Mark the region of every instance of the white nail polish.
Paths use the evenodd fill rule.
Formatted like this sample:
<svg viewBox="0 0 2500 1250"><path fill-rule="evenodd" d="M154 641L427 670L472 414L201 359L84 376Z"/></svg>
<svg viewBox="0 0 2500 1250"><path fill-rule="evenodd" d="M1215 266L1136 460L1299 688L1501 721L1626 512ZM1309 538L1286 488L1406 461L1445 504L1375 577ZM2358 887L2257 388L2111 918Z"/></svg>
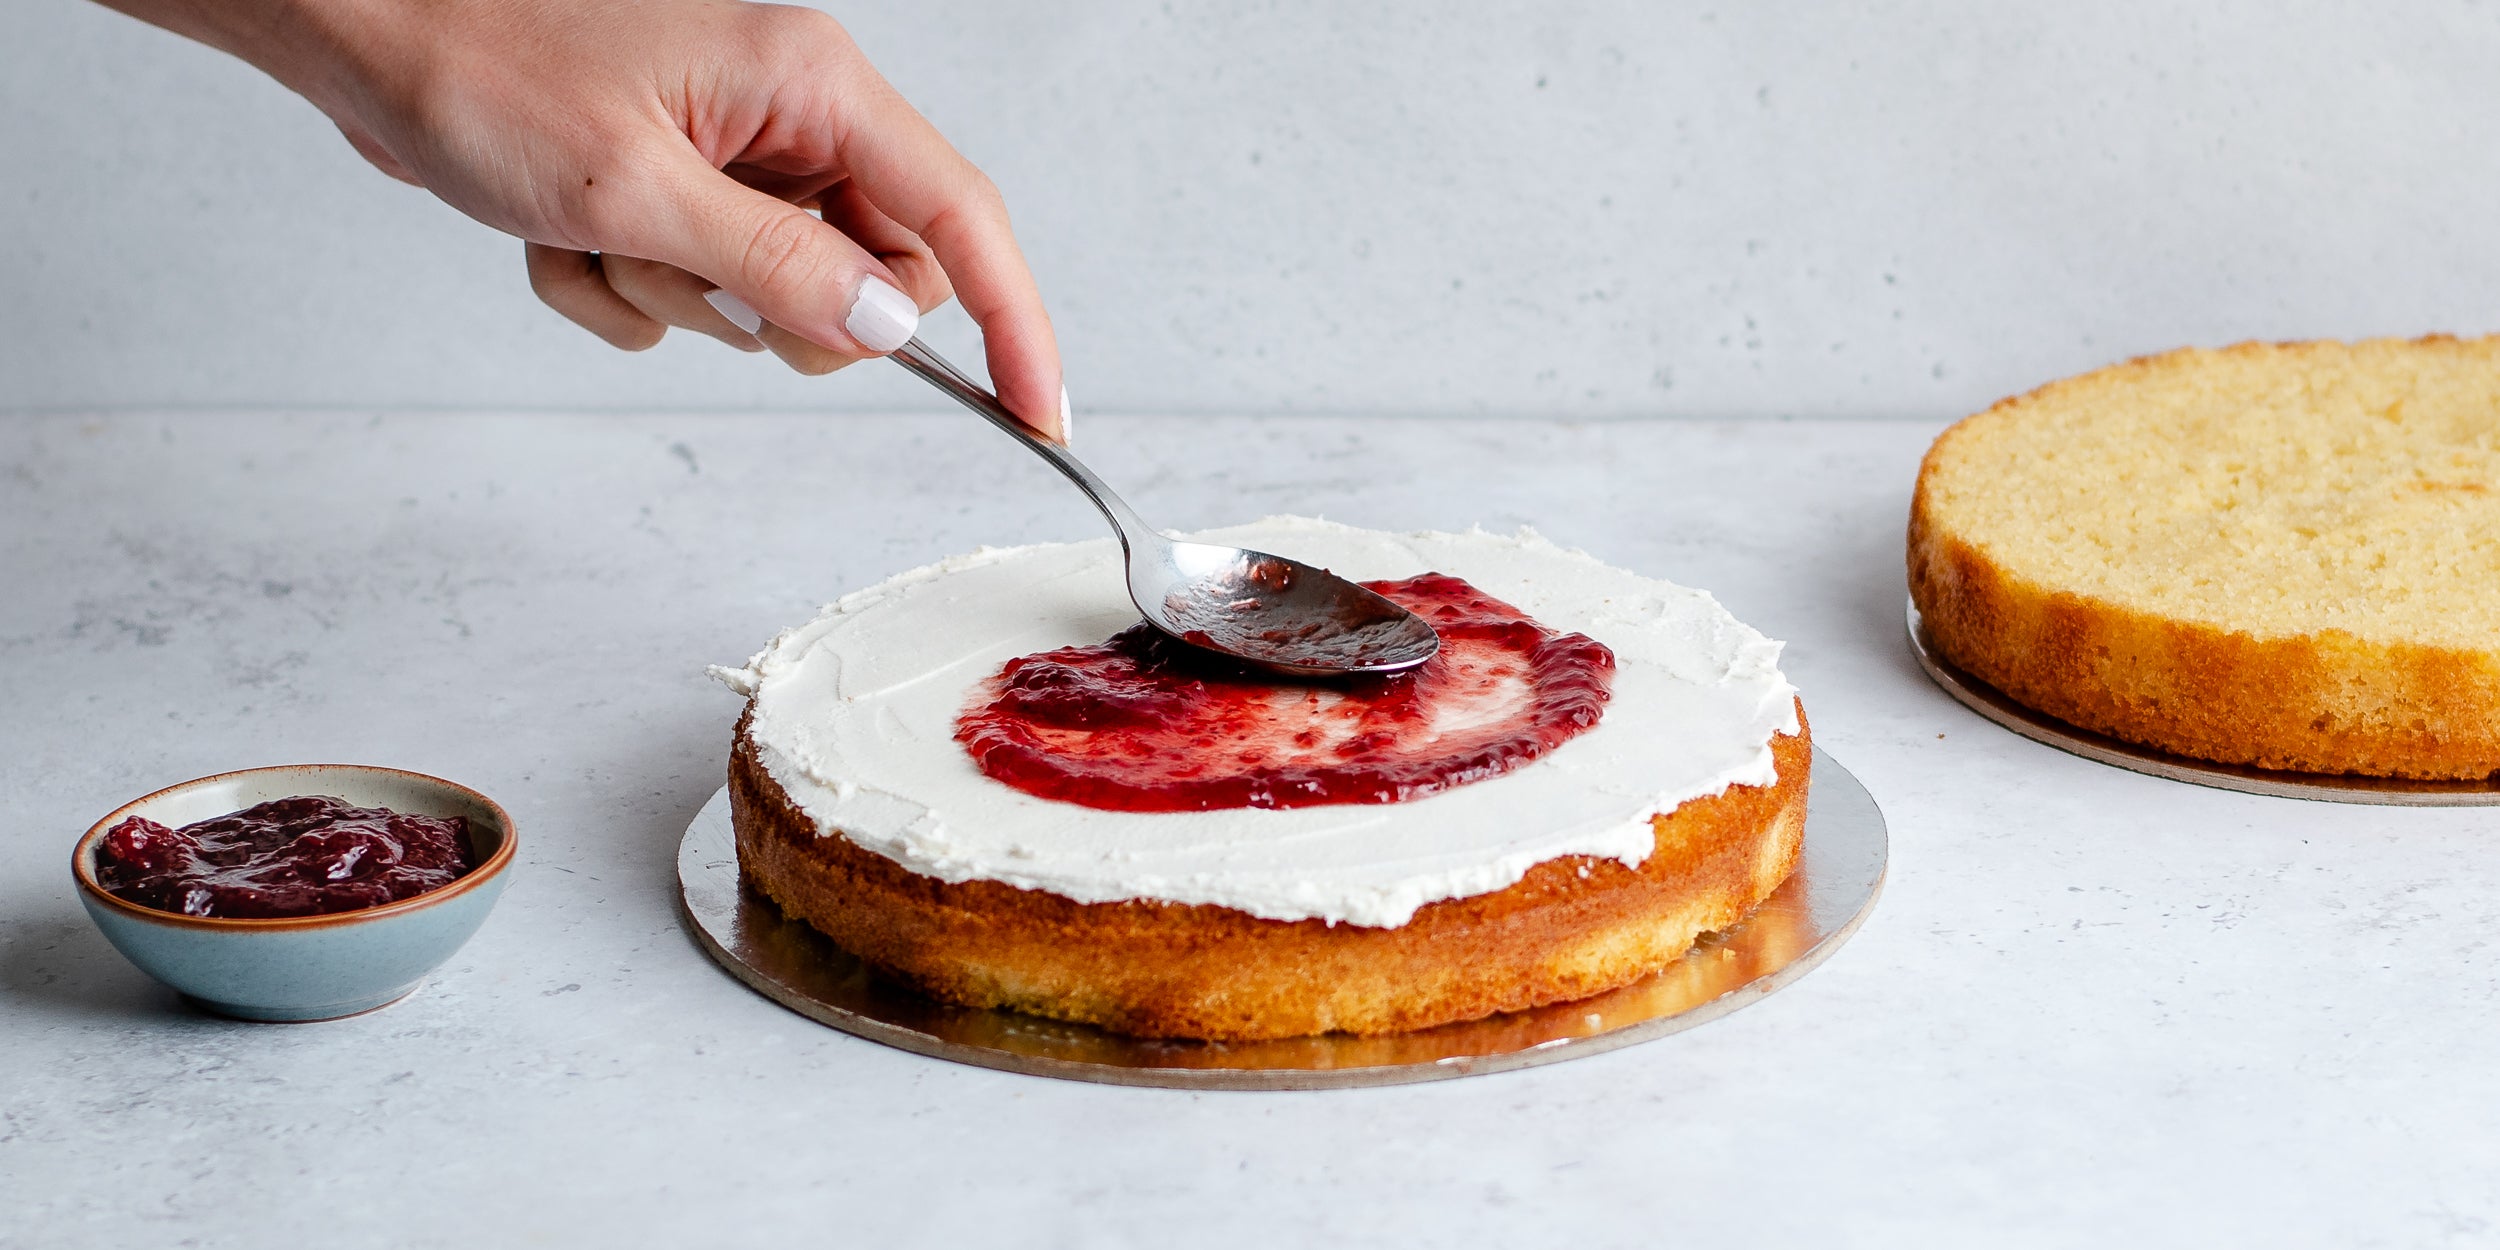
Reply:
<svg viewBox="0 0 2500 1250"><path fill-rule="evenodd" d="M763 326L763 319L754 309L738 297L722 289L715 289L704 296L705 301L734 325L748 334L757 334Z"/></svg>
<svg viewBox="0 0 2500 1250"><path fill-rule="evenodd" d="M1060 438L1063 445L1072 445L1072 410L1067 391L1063 384L1060 395L1059 414L1061 427Z"/></svg>
<svg viewBox="0 0 2500 1250"><path fill-rule="evenodd" d="M902 291L872 275L861 282L845 320L845 328L856 341L874 353L889 353L903 346L915 333L919 317L917 307Z"/></svg>

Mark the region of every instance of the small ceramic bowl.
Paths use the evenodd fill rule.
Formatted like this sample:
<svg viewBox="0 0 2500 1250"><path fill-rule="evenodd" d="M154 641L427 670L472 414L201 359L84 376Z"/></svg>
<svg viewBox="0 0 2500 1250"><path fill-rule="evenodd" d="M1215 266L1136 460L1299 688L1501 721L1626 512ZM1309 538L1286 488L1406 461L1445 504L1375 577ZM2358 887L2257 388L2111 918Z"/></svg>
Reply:
<svg viewBox="0 0 2500 1250"><path fill-rule="evenodd" d="M513 824L503 808L471 789L430 776L382 767L334 764L277 766L224 773L182 783L130 802L96 822L76 844L72 866L83 904L108 939L138 967L210 1011L247 1020L300 1022L332 1019L378 1008L402 998L475 932L500 894L516 848ZM96 851L106 831L132 815L177 828L275 799L299 795L334 795L354 805L441 817L465 816L478 867L444 887L380 906L324 915L270 919L203 918L156 910L109 895L96 879Z"/></svg>

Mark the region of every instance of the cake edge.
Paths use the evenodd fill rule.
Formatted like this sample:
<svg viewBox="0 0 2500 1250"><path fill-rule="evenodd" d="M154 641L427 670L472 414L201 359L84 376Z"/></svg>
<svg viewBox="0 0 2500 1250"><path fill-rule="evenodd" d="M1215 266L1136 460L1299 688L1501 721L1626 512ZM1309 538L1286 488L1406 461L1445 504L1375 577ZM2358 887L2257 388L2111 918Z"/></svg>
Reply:
<svg viewBox="0 0 2500 1250"><path fill-rule="evenodd" d="M1797 733L1771 738L1778 780L1770 786L1735 785L1653 817L1654 849L1640 867L1577 854L1545 861L1503 890L1427 904L1395 929L1264 919L1225 906L1137 900L1091 904L983 879L949 883L911 870L840 835L818 836L815 823L769 774L742 716L728 771L741 878L783 910L874 967L939 1000L972 1007L1012 1009L1137 1036L1249 1041L1326 1033L1389 1034L1579 999L1631 984L1678 961L1703 934L1732 927L1790 877L1802 853L1812 747L1800 701Z"/></svg>

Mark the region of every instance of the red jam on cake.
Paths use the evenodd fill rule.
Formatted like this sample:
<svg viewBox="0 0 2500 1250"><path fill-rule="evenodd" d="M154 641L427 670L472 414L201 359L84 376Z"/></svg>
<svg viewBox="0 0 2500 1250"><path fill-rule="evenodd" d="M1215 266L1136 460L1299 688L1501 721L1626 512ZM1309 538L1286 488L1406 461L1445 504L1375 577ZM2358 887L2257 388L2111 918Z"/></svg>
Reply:
<svg viewBox="0 0 2500 1250"><path fill-rule="evenodd" d="M449 884L475 868L465 817L443 818L353 806L335 797L296 795L176 829L135 815L110 828L96 849L96 878L108 893L141 906L196 917L261 919L321 915L364 909L416 896Z"/></svg>
<svg viewBox="0 0 2500 1250"><path fill-rule="evenodd" d="M1615 657L1587 635L1554 631L1460 579L1435 573L1365 585L1430 621L1443 642L1440 652L1416 672L1333 683L1286 682L1177 644L1142 623L1100 643L1015 658L975 693L956 734L985 774L1029 794L1108 810L1156 812L1407 801L1512 770L1598 723L1608 696Z"/></svg>

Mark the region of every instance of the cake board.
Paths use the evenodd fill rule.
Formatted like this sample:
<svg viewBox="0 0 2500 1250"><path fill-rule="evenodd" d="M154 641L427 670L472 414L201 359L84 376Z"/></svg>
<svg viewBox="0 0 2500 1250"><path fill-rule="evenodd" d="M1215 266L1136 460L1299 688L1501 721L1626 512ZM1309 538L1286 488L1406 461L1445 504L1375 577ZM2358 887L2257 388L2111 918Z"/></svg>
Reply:
<svg viewBox="0 0 2500 1250"><path fill-rule="evenodd" d="M914 1053L1016 1073L1112 1084L1206 1090L1315 1089L1393 1085L1504 1071L1603 1053L1707 1023L1786 987L1831 955L1864 921L1881 889L1888 857L1887 826L1871 795L1846 769L1817 748L1802 855L1796 872L1743 923L1723 934L1710 934L1676 964L1634 985L1582 1000L1403 1034L1367 1037L1340 1034L1247 1042L1140 1039L1012 1011L965 1008L939 1003L888 980L740 883L726 787L714 795L685 830L678 857L682 907L694 939L732 975L782 1005L833 1028Z"/></svg>
<svg viewBox="0 0 2500 1250"><path fill-rule="evenodd" d="M1956 667L1935 648L1913 601L1906 610L1909 648L1926 674L1951 697L1982 716L2022 736L2096 762L2174 781L2269 796L2344 803L2405 806L2500 806L2500 781L2430 781L2285 771L2196 760L2129 743L2068 724L2027 707L1978 678Z"/></svg>

